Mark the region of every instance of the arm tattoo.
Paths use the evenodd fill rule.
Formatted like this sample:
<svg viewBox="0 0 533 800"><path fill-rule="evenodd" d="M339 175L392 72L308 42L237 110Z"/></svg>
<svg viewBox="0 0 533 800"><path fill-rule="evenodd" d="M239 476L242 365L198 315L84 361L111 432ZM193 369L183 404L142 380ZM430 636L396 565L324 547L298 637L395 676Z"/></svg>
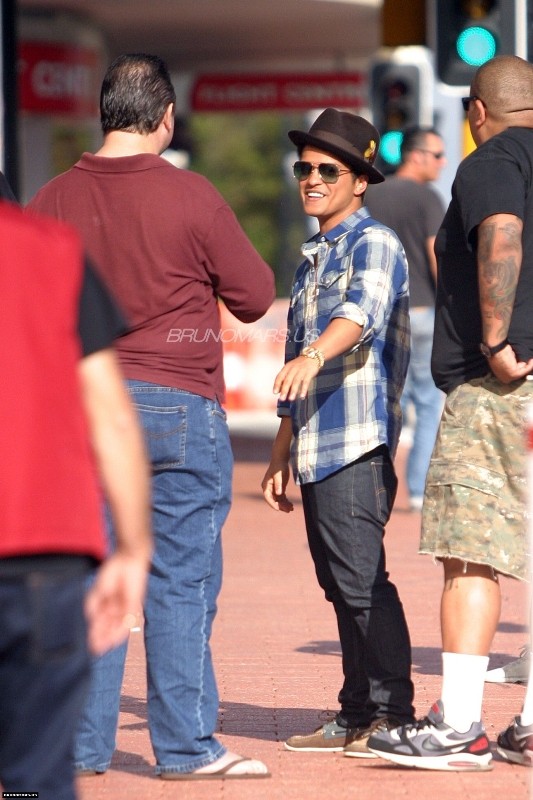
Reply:
<svg viewBox="0 0 533 800"><path fill-rule="evenodd" d="M486 326L490 327L494 338L501 340L506 337L510 323L521 265L522 250L521 241L521 226L519 220L513 221L508 220L502 225L496 221L482 223L479 228L478 249L478 275L482 318Z"/></svg>

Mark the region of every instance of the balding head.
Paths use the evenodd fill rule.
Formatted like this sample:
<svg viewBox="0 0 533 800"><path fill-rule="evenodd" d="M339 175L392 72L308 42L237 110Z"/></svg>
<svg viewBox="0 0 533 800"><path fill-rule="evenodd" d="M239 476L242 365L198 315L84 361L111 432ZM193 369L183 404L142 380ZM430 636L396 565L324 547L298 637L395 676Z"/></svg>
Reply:
<svg viewBox="0 0 533 800"><path fill-rule="evenodd" d="M526 124L521 121L520 114L530 120L529 125L533 119L533 65L520 57L503 55L494 58L487 62L478 69L474 78L471 89L471 94L481 98L489 114L496 119L505 120L508 125L515 125Z"/></svg>
<svg viewBox="0 0 533 800"><path fill-rule="evenodd" d="M524 127L533 128L533 65L518 56L497 56L484 64L477 70L471 85L472 98L468 110L468 119L473 138L478 146L494 136L510 127Z"/></svg>

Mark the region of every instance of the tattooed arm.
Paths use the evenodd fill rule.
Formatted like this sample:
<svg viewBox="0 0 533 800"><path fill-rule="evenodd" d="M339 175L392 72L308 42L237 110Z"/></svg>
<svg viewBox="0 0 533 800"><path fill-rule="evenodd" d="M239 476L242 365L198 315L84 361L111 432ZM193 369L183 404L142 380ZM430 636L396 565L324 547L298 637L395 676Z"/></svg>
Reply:
<svg viewBox="0 0 533 800"><path fill-rule="evenodd" d="M494 346L506 339L509 329L522 260L522 221L516 216L509 214L499 214L488 217L480 224L478 230L478 251L477 256L480 303L483 331L483 341L490 346ZM505 384L522 378L533 370L533 358L528 362L518 362L512 347L509 345L488 360L489 366L498 379Z"/></svg>

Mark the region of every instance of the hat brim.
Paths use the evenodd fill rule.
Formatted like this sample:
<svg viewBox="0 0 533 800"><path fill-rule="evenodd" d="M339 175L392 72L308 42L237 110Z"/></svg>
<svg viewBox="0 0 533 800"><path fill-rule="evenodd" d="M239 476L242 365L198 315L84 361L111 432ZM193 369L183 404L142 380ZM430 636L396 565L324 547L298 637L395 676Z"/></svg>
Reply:
<svg viewBox="0 0 533 800"><path fill-rule="evenodd" d="M366 175L370 184L383 182L385 179L384 175L367 161L359 155L347 149L349 145L341 138L333 134L324 133L323 135L316 136L306 132L296 130L292 130L287 133L289 138L299 150L306 146L312 146L336 156L344 163L353 168L354 172L359 175Z"/></svg>

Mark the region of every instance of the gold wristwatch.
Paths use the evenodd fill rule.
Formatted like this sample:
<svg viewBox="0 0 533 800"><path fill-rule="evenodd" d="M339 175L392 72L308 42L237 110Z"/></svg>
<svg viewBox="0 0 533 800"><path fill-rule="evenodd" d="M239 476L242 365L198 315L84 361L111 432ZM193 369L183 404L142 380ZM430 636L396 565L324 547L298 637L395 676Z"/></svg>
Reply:
<svg viewBox="0 0 533 800"><path fill-rule="evenodd" d="M324 366L325 360L323 353L319 349L312 347L306 347L301 351L300 355L312 359L316 359L319 364L319 370Z"/></svg>

